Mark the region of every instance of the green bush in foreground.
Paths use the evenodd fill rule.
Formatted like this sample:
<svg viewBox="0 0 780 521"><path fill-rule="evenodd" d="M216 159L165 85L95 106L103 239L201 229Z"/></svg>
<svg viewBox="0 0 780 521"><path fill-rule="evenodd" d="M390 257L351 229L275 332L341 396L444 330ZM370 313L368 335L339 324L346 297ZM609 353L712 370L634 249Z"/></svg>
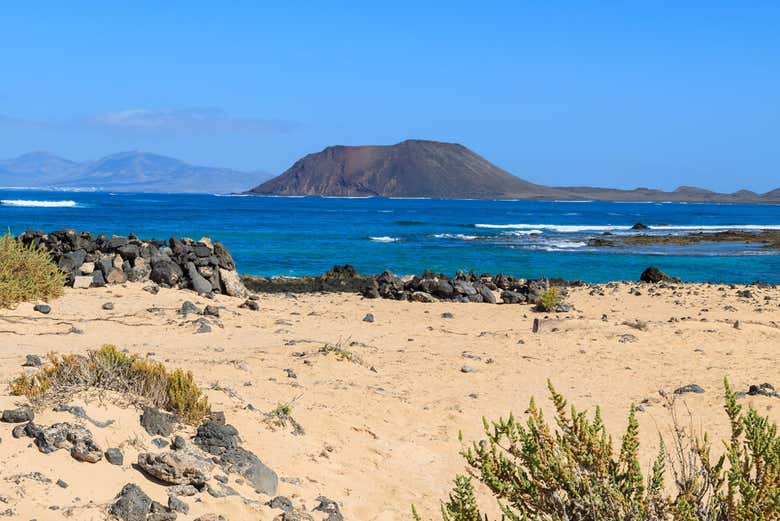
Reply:
<svg viewBox="0 0 780 521"><path fill-rule="evenodd" d="M12 307L22 302L37 300L48 300L62 295L65 281L65 276L52 261L47 251L32 245L26 246L14 238L9 232L0 237L0 308Z"/></svg>
<svg viewBox="0 0 780 521"><path fill-rule="evenodd" d="M48 364L35 374L19 376L10 383L11 395L25 396L35 405L43 405L48 399L65 400L73 393L89 389L98 389L119 392L127 399L162 408L177 414L182 422L198 425L210 411L207 399L195 383L191 372L178 369L170 372L161 364L121 352L114 345L106 344L99 349L88 351L86 355L50 355Z"/></svg>
<svg viewBox="0 0 780 521"><path fill-rule="evenodd" d="M615 452L597 409L592 419L584 413L568 407L564 398L549 384L551 399L555 407L555 429L550 425L532 400L524 424L513 417L490 423L483 419L486 440L474 444L463 452L471 474L489 489L498 501L503 520L586 521L616 520L637 521L780 521L780 437L774 424L751 408L745 414L726 380L725 385L725 410L731 423L731 438L725 444L725 455L712 459L708 436L698 437L682 429L674 416L675 430L674 449L668 454L662 439L660 451L648 475L643 474L638 457L638 424L632 406L619 450ZM442 520L447 521L488 521L480 512L470 478L459 476L447 503L442 506ZM666 462L673 469L674 487L665 487ZM413 519L421 520L413 508Z"/></svg>
<svg viewBox="0 0 780 521"><path fill-rule="evenodd" d="M557 287L551 287L543 292L536 307L538 311L547 312L552 312L556 310L560 304L562 299L560 292Z"/></svg>

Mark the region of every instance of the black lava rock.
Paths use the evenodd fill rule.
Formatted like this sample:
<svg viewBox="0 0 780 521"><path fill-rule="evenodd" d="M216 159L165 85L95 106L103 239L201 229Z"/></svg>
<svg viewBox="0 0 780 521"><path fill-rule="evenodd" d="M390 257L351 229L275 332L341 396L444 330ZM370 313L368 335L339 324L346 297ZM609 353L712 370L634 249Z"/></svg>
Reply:
<svg viewBox="0 0 780 521"><path fill-rule="evenodd" d="M169 436L173 431L177 421L175 416L171 414L163 412L156 408L145 407L140 419L141 424L148 433L153 436Z"/></svg>

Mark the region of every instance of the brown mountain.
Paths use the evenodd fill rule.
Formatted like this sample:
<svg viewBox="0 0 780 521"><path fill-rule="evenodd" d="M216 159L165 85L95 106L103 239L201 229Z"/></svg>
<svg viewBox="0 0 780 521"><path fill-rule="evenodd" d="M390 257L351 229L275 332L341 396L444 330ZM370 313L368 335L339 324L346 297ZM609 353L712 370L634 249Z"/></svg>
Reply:
<svg viewBox="0 0 780 521"><path fill-rule="evenodd" d="M550 187L525 181L501 169L462 145L420 140L408 140L391 146L331 146L318 153L310 154L299 160L281 175L262 184L247 192L254 195L359 197L363 196L396 197L542 199L648 201L737 202L780 202L780 189L761 195L744 190L731 194L723 194L685 185L672 192L643 188L630 190L584 187Z"/></svg>

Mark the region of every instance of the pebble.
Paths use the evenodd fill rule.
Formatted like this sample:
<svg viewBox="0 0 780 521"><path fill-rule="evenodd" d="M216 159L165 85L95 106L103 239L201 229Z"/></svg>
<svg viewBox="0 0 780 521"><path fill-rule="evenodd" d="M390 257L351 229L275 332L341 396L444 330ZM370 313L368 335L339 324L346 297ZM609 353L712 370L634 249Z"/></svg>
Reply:
<svg viewBox="0 0 780 521"><path fill-rule="evenodd" d="M477 369L475 367L467 365L465 365L461 368L461 372L466 373L472 373L477 372Z"/></svg>
<svg viewBox="0 0 780 521"><path fill-rule="evenodd" d="M50 306L46 304L38 304L33 307L34 311L44 314L49 314L51 310Z"/></svg>
<svg viewBox="0 0 780 521"><path fill-rule="evenodd" d="M152 443L159 448L164 448L168 446L169 442L166 440L162 438L152 438Z"/></svg>
<svg viewBox="0 0 780 521"><path fill-rule="evenodd" d="M239 304L239 308L252 310L253 311L259 311L259 304L254 300L246 300L245 302L240 305Z"/></svg>
<svg viewBox="0 0 780 521"><path fill-rule="evenodd" d="M123 465L123 455L122 451L118 448L108 448L105 453L105 457L108 462L114 465Z"/></svg>
<svg viewBox="0 0 780 521"><path fill-rule="evenodd" d="M111 302L107 302L102 305L102 309L105 310L113 310L114 308L114 304Z"/></svg>
<svg viewBox="0 0 780 521"><path fill-rule="evenodd" d="M690 384L677 388L674 392L674 394L681 395L681 394L692 393L700 394L706 391L700 386L696 384Z"/></svg>
<svg viewBox="0 0 780 521"><path fill-rule="evenodd" d="M27 354L25 362L21 365L24 367L39 367L43 365L43 363L39 355L32 354Z"/></svg>
<svg viewBox="0 0 780 521"><path fill-rule="evenodd" d="M175 437L172 445L173 449L178 450L185 448L186 443L183 437L179 435L176 435Z"/></svg>
<svg viewBox="0 0 780 521"><path fill-rule="evenodd" d="M8 423L18 423L29 422L33 420L35 416L34 411L28 405L14 409L4 410L2 414L2 421Z"/></svg>
<svg viewBox="0 0 780 521"><path fill-rule="evenodd" d="M364 322L373 323L375 319L373 314L372 313L368 313L364 316L363 320Z"/></svg>

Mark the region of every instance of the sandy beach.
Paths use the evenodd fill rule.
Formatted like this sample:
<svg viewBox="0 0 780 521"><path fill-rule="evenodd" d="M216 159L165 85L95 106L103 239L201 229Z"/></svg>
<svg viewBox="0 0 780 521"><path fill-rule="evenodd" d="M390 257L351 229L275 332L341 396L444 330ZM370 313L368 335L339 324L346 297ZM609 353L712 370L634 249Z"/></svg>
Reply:
<svg viewBox="0 0 780 521"><path fill-rule="evenodd" d="M658 433L668 434L670 416L660 392L670 395L681 386L697 384L706 392L681 394L677 399L690 409L693 425L704 428L716 439L726 435L728 426L723 409L723 377L741 392L753 384L780 384L780 290L773 287L673 284L668 287L626 283L568 288L569 313L537 314L527 305L369 300L350 293L259 295L257 311L238 307L245 300L220 295L209 301L190 291L163 289L153 296L139 282L84 290L67 288L64 297L52 302L49 315L35 312L31 303L0 312L0 381L0 409L12 409L26 401L10 395L6 382L30 368L21 367L28 354L81 353L108 343L167 365L191 370L215 410L224 411L227 423L236 426L245 446L280 476L278 492L319 520L327 515L312 510L321 494L339 503L345 519L369 521L407 520L413 503L425 519L435 517L455 475L464 471L459 431L466 442L481 439L481 418L496 419L511 412L522 416L532 395L547 409L547 378L579 408L601 406L606 425L616 437L624 430L630 404L641 405L641 459L648 466L658 448ZM81 406L97 423L114 420L107 428L46 407L36 412L35 423L80 422L90 429L101 448L122 447L125 464L77 462L65 451L41 454L28 438L13 438L10 423L0 423L0 519L104 519L111 501L126 483L137 483L150 497L165 504L167 489L132 466L140 451L158 451L139 423L140 409L116 403L111 394L75 396L67 403ZM190 520L207 513L222 514L227 520L272 520L282 512L264 504L273 497L258 493L232 473L227 484L239 494L218 498L204 492L186 499L190 512L177 518ZM183 301L220 306L220 317L208 333L197 333L199 316L179 314ZM740 402L779 422L780 398L747 395ZM265 414L285 403L305 433L267 423ZM495 502L479 489L485 512L495 512ZM189 441L195 428L183 427L176 432ZM534 317L542 320L539 333L531 332Z"/></svg>

